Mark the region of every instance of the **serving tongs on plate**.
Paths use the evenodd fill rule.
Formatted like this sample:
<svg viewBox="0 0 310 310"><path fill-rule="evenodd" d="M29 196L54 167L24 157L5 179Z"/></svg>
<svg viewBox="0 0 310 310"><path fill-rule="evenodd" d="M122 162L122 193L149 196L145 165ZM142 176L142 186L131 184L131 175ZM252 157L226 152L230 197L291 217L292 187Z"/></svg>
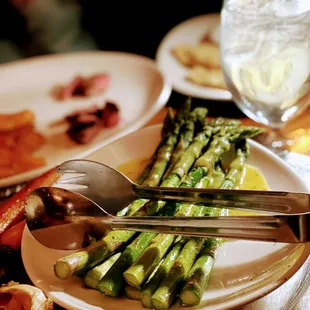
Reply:
<svg viewBox="0 0 310 310"><path fill-rule="evenodd" d="M26 219L29 230L38 241L49 248L60 249L74 249L81 248L90 233L101 237L111 230L120 229L144 232L151 232L198 237L215 237L287 243L304 243L310 241L310 211L309 194L278 191L225 190L192 188L176 188L146 187L135 184L118 171L108 166L91 161L83 160L74 160L63 163L57 170L62 176L56 185L63 187L43 187L36 190L29 196L25 206ZM209 206L216 206L223 208L261 212L262 215L199 217L143 216L114 216L137 198L142 198L155 200L178 201L193 203L202 203Z"/></svg>

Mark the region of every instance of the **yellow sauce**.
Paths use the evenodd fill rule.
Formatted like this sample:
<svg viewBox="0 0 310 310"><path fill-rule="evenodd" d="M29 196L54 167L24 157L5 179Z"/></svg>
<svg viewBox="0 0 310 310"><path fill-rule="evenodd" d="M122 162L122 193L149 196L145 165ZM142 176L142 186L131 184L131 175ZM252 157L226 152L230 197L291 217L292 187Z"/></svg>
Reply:
<svg viewBox="0 0 310 310"><path fill-rule="evenodd" d="M244 177L242 184L240 184L239 189L244 190L268 190L268 186L265 178L261 172L256 168L252 166L246 165L246 169ZM229 210L229 215L258 215L258 213L244 211L234 210Z"/></svg>
<svg viewBox="0 0 310 310"><path fill-rule="evenodd" d="M139 158L141 159L135 159L127 162L118 166L117 169L133 181L136 181L137 179L143 171L144 167L145 167L149 160L150 159L143 159Z"/></svg>
<svg viewBox="0 0 310 310"><path fill-rule="evenodd" d="M266 180L262 174L257 168L247 165L246 166L246 171L245 176L243 182L240 186L239 189L248 190L268 190L268 186Z"/></svg>
<svg viewBox="0 0 310 310"><path fill-rule="evenodd" d="M260 171L256 168L249 165L246 165L245 173L242 184L240 184L239 189L248 190L268 190L268 186L266 180ZM134 181L138 178L141 173L148 162L148 159L137 159L126 162L116 168L129 178ZM244 211L234 210L230 210L228 215L257 215L258 213Z"/></svg>

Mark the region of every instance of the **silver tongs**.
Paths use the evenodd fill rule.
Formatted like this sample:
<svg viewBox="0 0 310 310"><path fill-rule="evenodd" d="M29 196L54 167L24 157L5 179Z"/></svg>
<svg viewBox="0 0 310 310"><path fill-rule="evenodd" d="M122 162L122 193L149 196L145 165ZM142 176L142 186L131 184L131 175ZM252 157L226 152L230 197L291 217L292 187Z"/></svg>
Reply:
<svg viewBox="0 0 310 310"><path fill-rule="evenodd" d="M121 229L144 232L151 232L199 237L215 237L290 243L302 243L310 241L310 211L309 194L279 191L222 190L216 189L147 187L138 185L132 182L125 176L113 168L96 162L85 160L72 160L64 163L57 169L62 178L54 185L62 188L52 187L40 188L31 194L25 207L27 224L30 231L40 242L49 247L60 249L72 248L73 244L77 247L81 246L83 238L89 233L104 234L109 230ZM145 198L153 200L178 201L196 203L223 208L245 210L259 212L263 215L251 216L182 217L154 216L113 216L137 198ZM62 242L74 238L75 242ZM64 187L71 188L67 191ZM72 230L73 226L78 229Z"/></svg>
<svg viewBox="0 0 310 310"><path fill-rule="evenodd" d="M48 247L61 250L81 248L88 234L95 234L100 238L111 230L127 230L143 232L150 232L198 237L215 237L287 243L302 243L310 241L310 214L307 210L309 205L309 195L301 193L271 192L254 192L250 194L246 191L211 190L200 196L202 203L206 199L216 205L220 204L230 208L241 207L247 205L269 207L275 205L276 210L281 210L284 214L249 216L188 217L148 216L113 216L96 203L82 195L62 188L52 187L42 187L33 192L28 198L25 207L27 224L31 233L39 242ZM300 212L295 214L293 205L296 205ZM113 195L109 195L109 202L113 201ZM170 193L171 189L166 189Z"/></svg>

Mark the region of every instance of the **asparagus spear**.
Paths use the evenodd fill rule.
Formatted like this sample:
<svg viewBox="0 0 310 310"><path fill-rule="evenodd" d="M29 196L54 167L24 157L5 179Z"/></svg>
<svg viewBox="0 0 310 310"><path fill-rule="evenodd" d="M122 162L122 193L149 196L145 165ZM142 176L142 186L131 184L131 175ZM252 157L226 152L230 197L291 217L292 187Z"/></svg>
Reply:
<svg viewBox="0 0 310 310"><path fill-rule="evenodd" d="M214 263L216 251L218 250L223 241L221 238L208 238L203 250L190 271L190 276L187 280L180 294L180 300L182 305L189 306L194 306L199 304L202 298L204 290L207 286ZM245 139L236 145L236 159L234 159L230 165L230 169L226 177L221 186L222 189L228 189L237 188L242 180L242 176L245 170L245 161L249 153L249 147ZM213 216L223 215L227 215L227 209L214 208L215 211Z"/></svg>
<svg viewBox="0 0 310 310"><path fill-rule="evenodd" d="M128 284L134 287L140 287L147 279L154 270L168 250L176 238L174 235L158 234L153 240L151 244L143 253L136 262L133 263L123 274L125 279ZM195 204L183 204L174 215L180 217L189 216L193 216L196 210ZM205 177L200 183L199 186L207 188L209 181L210 177ZM169 206L166 211L170 211ZM142 234L148 234L147 232Z"/></svg>
<svg viewBox="0 0 310 310"><path fill-rule="evenodd" d="M84 284L88 287L96 289L99 282L106 273L119 257L122 253L118 253L113 255L101 264L92 269L85 275L84 280Z"/></svg>
<svg viewBox="0 0 310 310"><path fill-rule="evenodd" d="M164 180L170 174L174 166L179 159L190 144L193 141L195 133L195 127L202 128L206 122L205 118L207 114L208 110L205 108L195 108L190 114L188 120L185 121L182 130L178 144L172 155L171 163L164 176Z"/></svg>
<svg viewBox="0 0 310 310"><path fill-rule="evenodd" d="M187 237L180 237L174 237L175 244L169 252L161 265L155 271L154 276L151 275L147 283L143 288L141 293L143 306L147 308L152 308L151 297L170 270L174 263L182 248L184 244L188 239ZM217 165L214 175L209 181L208 176L201 180L199 187L204 188L208 187L211 184L218 183L223 181L225 175L221 169L220 165ZM189 212L185 213L185 210L194 210L194 216L203 216L209 213L208 209L201 206L199 204L197 209L196 205L183 203L180 209L183 209L184 214L180 216L190 216ZM169 203L164 207L166 208L170 203ZM165 236L169 235L162 235Z"/></svg>
<svg viewBox="0 0 310 310"><path fill-rule="evenodd" d="M176 291L179 285L185 279L191 268L198 254L201 250L204 243L204 238L192 238L187 241L178 257L175 261L171 269L168 274L165 278L152 296L151 299L152 306L156 309L168 309L171 304L174 300Z"/></svg>
<svg viewBox="0 0 310 310"><path fill-rule="evenodd" d="M169 162L174 153L173 151L177 143L180 132L184 123L190 116L191 101L187 100L180 110L176 113L175 120L172 127L171 118L171 110L169 110L165 119L170 121L164 121L164 126L162 130L162 137L167 140L162 141L153 156L152 167L148 167L149 172L148 177L144 180L143 185L146 186L158 186L161 180ZM128 206L128 216L135 214L148 200L146 199L137 199ZM173 130L168 134L166 134L166 130L170 130L173 126Z"/></svg>
<svg viewBox="0 0 310 310"><path fill-rule="evenodd" d="M145 186L157 186L160 182L163 175L171 158L172 153L178 141L179 134L182 126L189 115L191 107L191 102L187 100L185 103L177 113L175 117L176 120L174 124L174 129L168 137L166 141L160 148L158 151L155 163L154 164L147 179L143 184Z"/></svg>
<svg viewBox="0 0 310 310"><path fill-rule="evenodd" d="M73 275L85 270L89 270L96 265L115 252L115 250L132 238L134 234L128 231L112 231L101 240L83 249L62 258L58 259L54 265L54 272L57 277L64 280L69 278ZM88 268L88 266L92 266Z"/></svg>
<svg viewBox="0 0 310 310"><path fill-rule="evenodd" d="M180 216L178 217L192 216L196 209L196 205L194 204L176 202L168 201L170 202L166 203L164 207L159 211L157 215L160 216ZM213 182L213 177L209 179L209 176L204 177L206 178L201 179L199 183L195 185L198 188L206 188L209 186L210 182Z"/></svg>
<svg viewBox="0 0 310 310"><path fill-rule="evenodd" d="M208 188L213 188L215 189L220 188L221 185L225 179L225 175L226 177L224 170L223 170L221 162L218 162L215 167L212 177L212 182L209 183Z"/></svg>
<svg viewBox="0 0 310 310"><path fill-rule="evenodd" d="M166 115L164 120L163 127L161 131L161 141L157 147L149 162L141 174L136 181L137 184L142 184L145 182L149 175L151 171L157 156L157 153L160 148L165 142L172 130L173 132L174 124L174 118L172 110L173 109L169 107Z"/></svg>
<svg viewBox="0 0 310 310"><path fill-rule="evenodd" d="M243 182L243 178L245 173L245 162L249 155L250 149L249 151L249 146L246 140L244 139L237 143L236 143L235 147L236 151L236 158L232 161L230 165L230 169L222 185L221 184L221 188L225 189L229 189L239 187L242 182Z"/></svg>
<svg viewBox="0 0 310 310"><path fill-rule="evenodd" d="M161 133L161 140L164 141L165 141L170 132L172 132L174 127L174 122L175 122L173 113L173 109L170 107L169 107L163 123L163 127ZM188 114L186 113L188 112L184 113L184 109L183 112L184 114Z"/></svg>
<svg viewBox="0 0 310 310"><path fill-rule="evenodd" d="M169 175L169 171L171 171L174 165L184 152L193 140L196 126L198 123L198 127L202 127L202 123L205 123L205 117L207 113L207 109L203 108L195 108L190 114L188 120L186 120L181 130L180 139L177 145L172 154L172 158L171 159L170 164L163 178L165 180L166 176ZM139 205L140 210L136 212L136 215L141 216L145 215L146 208ZM143 206L149 200L143 199L138 200L143 202ZM161 186L165 185L164 182Z"/></svg>
<svg viewBox="0 0 310 310"><path fill-rule="evenodd" d="M261 131L259 128L253 127L240 127L240 128L233 126L224 126L211 142L210 146L207 151L200 157L195 161L195 166L186 177L179 187L193 187L201 179L208 174L211 174L213 171L214 164L218 161L225 152L229 150L232 144L237 142L245 138L254 136ZM156 213L165 205L165 201L158 200L160 201L147 202L146 207L146 211L148 215L152 215ZM175 187L174 182L168 183L168 178L162 183L166 183L162 187ZM179 174L174 174L172 179L174 180L181 175L180 171L185 171L181 168L178 173ZM190 145L184 154L189 150L191 146ZM200 155L198 154L196 158ZM169 184L173 184L172 186Z"/></svg>
<svg viewBox="0 0 310 310"><path fill-rule="evenodd" d="M144 169L143 170L141 174L136 181L137 184L142 185L149 175L153 165L156 159L157 153L160 146L159 144L151 159ZM141 201L138 199L137 199L128 206L126 207L122 210L117 213L117 216L129 216L134 214L136 210L141 208Z"/></svg>
<svg viewBox="0 0 310 310"><path fill-rule="evenodd" d="M117 261L100 281L98 288L101 292L111 296L118 296L124 282L123 273L126 269L140 257L144 250L148 247L150 243L155 241L157 233L141 233L125 250ZM176 214L178 216L194 215L193 214L195 210L193 206L189 207L184 205L184 206L179 208ZM168 215L171 210L167 208L166 214L162 214L163 216ZM166 235L173 241L174 235ZM206 184L203 182L209 182L207 177L201 184ZM164 251L167 251L168 248L163 245Z"/></svg>
<svg viewBox="0 0 310 310"><path fill-rule="evenodd" d="M189 273L190 275L187 288L192 290L184 289L182 297L182 303L191 305L199 299L200 300L204 289L207 284L209 276L213 266L214 258L209 255L211 249L214 253L220 245L222 240L218 238L211 238L204 247L202 253L190 271L188 268L189 264L192 264L190 259L193 258L193 253L196 254L195 250L201 245L201 247L206 239L202 238L198 238L194 239L191 239L187 242L197 242L190 246L193 248L187 254L189 258L189 262L185 260L186 255L184 254L184 260L177 260L170 272L151 298L152 303L155 309L168 309L174 298L178 287L187 277ZM244 168L244 162L246 158L246 140L243 140L237 144L238 148L237 153L237 158L230 164L230 170L219 188L226 189L238 186L238 181ZM213 212L212 216L218 216L222 209L216 208L210 208ZM192 291L192 295L188 293ZM185 246L182 251L185 251Z"/></svg>
<svg viewBox="0 0 310 310"><path fill-rule="evenodd" d="M131 286L140 287L143 283L156 267L159 262L166 252L172 243L175 237L171 235L165 235L159 234L154 240L151 245L143 254L138 260L138 261L131 266L124 274L126 280ZM190 208L190 204L184 204L185 208ZM177 212L175 216L180 216ZM194 178L190 179L193 180Z"/></svg>
<svg viewBox="0 0 310 310"><path fill-rule="evenodd" d="M188 238L186 237L177 237L169 235L158 235L154 240L154 243L143 254L143 258L148 265L150 265L147 253L149 253L152 259L150 260L153 262L152 267L156 267L153 271L152 270L153 268L143 275L143 270L141 270L141 263L141 259L139 259L140 263L136 263L136 270L130 272L131 267L128 270L130 275L134 277L135 271L138 275L146 277L148 273L152 272L149 278L149 280L145 286L142 291L142 303L144 307L151 308L151 297L172 266L181 249ZM159 261L161 257L152 257L151 253L154 248L154 244L158 243L157 244L160 249L163 245L167 245L167 242L172 243L174 239L176 242L171 251L169 251L168 255L157 268L155 262ZM193 215L198 216L202 216L208 213L206 209L199 208L195 208L196 206L192 204L187 204L183 203L179 209L178 213L175 215L182 216L189 216ZM207 187L210 181L208 177L205 177L200 183L200 187ZM220 168L220 175L218 172L218 177L224 174ZM169 203L164 207L167 208ZM126 271L124 274L126 278ZM158 242L155 242L156 238Z"/></svg>
<svg viewBox="0 0 310 310"><path fill-rule="evenodd" d="M191 172L196 173L201 173L202 176L206 175L214 165L224 153L229 150L232 144L242 140L248 138L255 136L261 132L261 129L256 127L240 127L232 129L227 133L227 129L223 128L222 129L217 137L211 142L211 146L203 156L199 157L195 163L194 167ZM192 184L192 176L190 173L185 179L183 183L185 187L189 187L190 184Z"/></svg>
<svg viewBox="0 0 310 310"><path fill-rule="evenodd" d="M179 186L181 180L185 177L197 158L199 157L202 151L208 144L212 135L219 131L224 122L224 119L216 119L216 120L205 126L202 132L197 135L194 140L188 147L173 167L170 173L165 179L162 183L161 187L174 187ZM165 201L158 200L160 201L149 201L146 205L146 211L148 215L153 215L159 211L165 204ZM199 181L201 177L198 170L198 175L194 171L192 174L193 178L191 184L196 184L195 181Z"/></svg>
<svg viewBox="0 0 310 310"><path fill-rule="evenodd" d="M159 285L163 280L170 270L176 259L181 251L184 244L181 242L182 240L178 242L177 242L169 252L155 273L146 284L143 288L141 294L142 305L147 308L152 308L151 298L153 294Z"/></svg>
<svg viewBox="0 0 310 310"><path fill-rule="evenodd" d="M131 265L131 260L135 261L138 256L140 256L144 249L148 246L149 242L143 242L144 247L141 246L141 243L136 243L140 245L134 249L134 245L131 246L131 253L124 252L124 258L120 257L120 262L117 262L116 266L119 266L119 268L115 267L115 271L107 274L100 283L100 290L106 294L114 296L118 295L121 286L122 278L120 271L126 271L122 269ZM197 119L201 122L205 117L207 111L204 109L195 109L190 115L187 124L182 132L181 136L186 143L181 145L184 149L193 135L194 131L194 124ZM137 237L147 241L154 239L157 234L143 233ZM128 258L133 251L135 251L133 257ZM180 147L176 152L179 153L180 151ZM168 248L163 247L165 252ZM126 260L126 263L121 261ZM187 212L190 212L188 208ZM143 199L139 199L140 201ZM118 283L114 282L118 281ZM182 212L182 210L179 211Z"/></svg>
<svg viewBox="0 0 310 310"><path fill-rule="evenodd" d="M124 282L123 273L126 269L138 259L146 248L156 239L156 233L145 233L140 234L124 251L120 257L101 280L98 285L98 289L103 293L110 296L118 296L122 287ZM186 214L190 212L194 213L194 209L186 208L179 208L177 214L180 216ZM170 239L174 237L173 235L169 235ZM167 214L163 214L164 216Z"/></svg>
<svg viewBox="0 0 310 310"><path fill-rule="evenodd" d="M137 300L141 300L141 293L140 289L132 287L128 285L126 285L125 288L125 295L130 299Z"/></svg>
<svg viewBox="0 0 310 310"><path fill-rule="evenodd" d="M114 286L115 279L122 279L120 278L119 271L130 261L127 257L126 260L127 262L120 263L120 262L117 263L121 266L114 274L111 270L111 275L113 276L113 280L109 278L110 274L108 274L104 277L100 283L100 289L107 294L117 295L119 291L120 287L118 284ZM190 114L187 125L185 128L184 135L182 134L181 136L186 143L181 146L186 147L194 132L194 125L197 118L200 121L205 118L206 113L206 109L196 109ZM150 240L154 238L156 234L143 233L137 238L141 238L143 240ZM141 254L144 249L148 246L148 242L144 242L145 247L143 248L140 243L136 243L140 245L136 249L135 255ZM180 153L180 147L176 152ZM136 259L133 255L130 259ZM120 261L124 260L126 259L121 258ZM130 248L133 250L134 246ZM143 201L140 198L139 201ZM120 284L121 280L119 280ZM126 255L128 254L125 252Z"/></svg>
<svg viewBox="0 0 310 310"><path fill-rule="evenodd" d="M205 245L198 258L191 269L190 276L182 290L180 296L180 300L182 305L187 306L194 306L199 304L201 300L204 289L203 285L207 285L210 275L211 271L213 267L215 258L215 252L218 247L220 243L218 238L208 238Z"/></svg>
<svg viewBox="0 0 310 310"><path fill-rule="evenodd" d="M123 273L141 254L146 247L150 244L156 235L156 233L141 233L130 245L129 244L119 258L100 281L97 287L98 290L107 295L116 297L118 296L124 284Z"/></svg>
<svg viewBox="0 0 310 310"><path fill-rule="evenodd" d="M135 234L135 232L129 231L112 231L101 240L94 244L93 244L82 250L57 260L54 266L54 272L57 277L61 279L69 279L72 275L83 272L87 269L90 269L112 254L116 249L130 240ZM173 148L177 142L177 138L184 119L187 119L190 108L190 104L186 103L175 116L174 131L170 134L166 140L161 142L155 153L156 159L148 177L144 183L149 184L157 185L166 169L166 166L171 156ZM136 199L128 208L127 215L132 215L142 207L146 200L144 199Z"/></svg>

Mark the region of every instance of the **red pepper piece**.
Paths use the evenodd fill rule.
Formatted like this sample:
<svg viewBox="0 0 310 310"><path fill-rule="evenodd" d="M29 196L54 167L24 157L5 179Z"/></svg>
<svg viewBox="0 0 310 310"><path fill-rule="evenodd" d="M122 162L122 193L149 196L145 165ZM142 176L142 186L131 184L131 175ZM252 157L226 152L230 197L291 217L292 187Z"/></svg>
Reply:
<svg viewBox="0 0 310 310"><path fill-rule="evenodd" d="M4 232L15 224L21 221L24 217L24 205L29 194L36 189L43 186L49 186L53 184L60 176L56 172L57 168L53 168L44 174L36 178L27 184L18 192L12 196L7 200L0 206L0 238Z"/></svg>

